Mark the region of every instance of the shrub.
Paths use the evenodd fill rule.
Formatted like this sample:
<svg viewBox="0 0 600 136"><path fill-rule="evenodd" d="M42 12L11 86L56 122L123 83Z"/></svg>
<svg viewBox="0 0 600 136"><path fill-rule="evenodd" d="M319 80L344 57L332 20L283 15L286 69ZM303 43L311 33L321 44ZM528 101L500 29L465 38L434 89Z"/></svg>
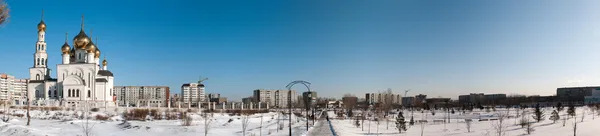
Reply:
<svg viewBox="0 0 600 136"><path fill-rule="evenodd" d="M146 109L132 109L131 112L129 112L126 119L129 120L145 120L146 116L149 114L150 110Z"/></svg>
<svg viewBox="0 0 600 136"><path fill-rule="evenodd" d="M23 114L13 114L13 116L22 117L25 115Z"/></svg>
<svg viewBox="0 0 600 136"><path fill-rule="evenodd" d="M183 114L182 112L182 126L191 126L193 119L193 118L187 115L188 114L184 112Z"/></svg>
<svg viewBox="0 0 600 136"><path fill-rule="evenodd" d="M96 120L100 120L105 121L109 119L109 117L107 116L100 115L96 115L95 119L96 117Z"/></svg>
<svg viewBox="0 0 600 136"><path fill-rule="evenodd" d="M165 118L167 119L165 120L174 120L178 119L178 118L177 114L175 114L171 112L166 112Z"/></svg>

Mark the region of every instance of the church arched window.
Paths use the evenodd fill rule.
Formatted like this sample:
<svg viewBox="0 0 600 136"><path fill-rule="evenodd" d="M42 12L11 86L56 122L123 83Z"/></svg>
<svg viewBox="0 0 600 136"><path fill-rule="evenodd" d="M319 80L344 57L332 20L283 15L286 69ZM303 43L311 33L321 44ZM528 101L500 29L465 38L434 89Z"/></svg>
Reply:
<svg viewBox="0 0 600 136"><path fill-rule="evenodd" d="M38 74L36 74L36 80L40 80L40 75Z"/></svg>
<svg viewBox="0 0 600 136"><path fill-rule="evenodd" d="M79 97L80 95L80 90L78 88L76 91L76 97Z"/></svg>
<svg viewBox="0 0 600 136"><path fill-rule="evenodd" d="M51 91L52 90L48 90L48 95L47 93L48 97L52 97L51 94L52 96Z"/></svg>
<svg viewBox="0 0 600 136"><path fill-rule="evenodd" d="M41 61L41 65L44 65L44 58L42 58Z"/></svg>
<svg viewBox="0 0 600 136"><path fill-rule="evenodd" d="M72 90L70 88L68 91L68 97L72 97Z"/></svg>
<svg viewBox="0 0 600 136"><path fill-rule="evenodd" d="M78 59L81 60L81 53L78 54Z"/></svg>
<svg viewBox="0 0 600 136"><path fill-rule="evenodd" d="M92 91L88 90L87 97L90 98L91 96L91 92Z"/></svg>
<svg viewBox="0 0 600 136"><path fill-rule="evenodd" d="M37 58L36 65L40 65L40 58Z"/></svg>

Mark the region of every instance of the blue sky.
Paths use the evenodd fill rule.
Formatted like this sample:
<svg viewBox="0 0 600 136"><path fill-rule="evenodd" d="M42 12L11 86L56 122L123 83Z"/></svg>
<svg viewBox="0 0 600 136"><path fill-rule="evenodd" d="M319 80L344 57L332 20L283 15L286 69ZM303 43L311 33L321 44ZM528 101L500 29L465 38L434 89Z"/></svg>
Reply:
<svg viewBox="0 0 600 136"><path fill-rule="evenodd" d="M181 84L195 81L201 76L210 78L205 81L207 92L218 92L234 100L251 95L254 89L283 89L292 80L304 80L312 82L312 88L322 96L339 97L347 93L363 96L365 92L376 92L390 88L399 94L405 89L412 89L409 95L421 93L434 97L442 96L455 98L460 94L475 92L492 93L553 95L557 87L581 85L600 85L600 45L600 1L529 0L479 1L458 0L454 1L366 1L360 0L242 1L158 0L136 1L79 1L67 0L59 1L8 0L12 12L10 22L0 28L0 57L2 61L0 71L23 78L27 77L35 49L36 27L44 8L50 64L60 63L60 46L64 43L65 31L69 33L69 44L80 28L81 15L85 13L85 28L88 34L99 37L98 46L109 61L109 68L115 75L115 85L170 85L172 92L179 92ZM568 83L579 79L581 83ZM299 86L294 88L301 91L305 90Z"/></svg>

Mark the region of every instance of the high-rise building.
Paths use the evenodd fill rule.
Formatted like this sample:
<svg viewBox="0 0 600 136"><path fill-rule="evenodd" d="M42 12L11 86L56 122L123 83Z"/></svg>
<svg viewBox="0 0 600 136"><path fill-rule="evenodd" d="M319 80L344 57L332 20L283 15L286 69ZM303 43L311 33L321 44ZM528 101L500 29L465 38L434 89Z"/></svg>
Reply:
<svg viewBox="0 0 600 136"><path fill-rule="evenodd" d="M170 91L169 87L165 86L115 86L113 89L116 93L118 104L121 106L135 106L144 107L148 106L153 107L167 107L168 102L170 95Z"/></svg>
<svg viewBox="0 0 600 136"><path fill-rule="evenodd" d="M253 93L254 101L256 102L267 103L272 106L280 108L287 108L288 106L288 102L291 98L292 104L293 104L297 102L298 98L298 96L295 90L290 90L292 91L286 90L270 90L256 89L258 90L254 90L254 95Z"/></svg>
<svg viewBox="0 0 600 136"><path fill-rule="evenodd" d="M200 104L206 102L208 102L207 99L205 92L205 86L204 84L192 83L185 83L187 84L183 84L181 89L182 89L181 93L182 99L183 104L188 105L186 106L196 107Z"/></svg>
<svg viewBox="0 0 600 136"><path fill-rule="evenodd" d="M17 79L13 76L6 74L0 74L0 101L8 101L11 103L9 104L14 104L18 105L25 104L27 91L27 79Z"/></svg>

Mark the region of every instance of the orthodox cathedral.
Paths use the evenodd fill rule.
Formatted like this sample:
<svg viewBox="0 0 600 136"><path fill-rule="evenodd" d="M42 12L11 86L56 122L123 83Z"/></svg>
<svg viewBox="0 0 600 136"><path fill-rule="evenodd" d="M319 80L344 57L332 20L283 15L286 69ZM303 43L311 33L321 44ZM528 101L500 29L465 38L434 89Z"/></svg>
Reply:
<svg viewBox="0 0 600 136"><path fill-rule="evenodd" d="M107 69L107 61L105 56L100 66L100 60L101 52L97 45L97 37L96 44L92 42L92 38L88 37L84 30L83 16L82 15L81 31L73 38L72 47L68 41L68 34L65 38L65 42L60 49L62 53L62 64L57 64L56 71L56 78L51 77L51 71L48 67L47 45L45 41L46 25L43 20L43 12L42 15L42 21L37 25L38 35L38 39L35 48L33 67L29 68L30 80L27 87L27 97L32 103L32 105L62 106L67 107L80 106L85 103L95 107L112 107L116 106L115 101L116 96L112 90L114 78L113 73Z"/></svg>

